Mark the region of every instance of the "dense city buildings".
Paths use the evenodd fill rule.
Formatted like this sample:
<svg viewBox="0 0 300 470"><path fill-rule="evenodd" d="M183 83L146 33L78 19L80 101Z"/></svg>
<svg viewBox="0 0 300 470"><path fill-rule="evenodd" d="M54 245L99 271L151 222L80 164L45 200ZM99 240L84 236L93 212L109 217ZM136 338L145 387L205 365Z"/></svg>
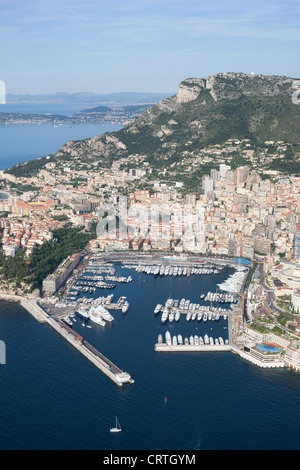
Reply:
<svg viewBox="0 0 300 470"><path fill-rule="evenodd" d="M135 155L114 161L109 169L97 163L88 166L75 160L49 162L32 176L15 176L6 172L1 172L2 191L6 191L9 197L1 201L2 253L7 257L14 257L21 250L29 261L36 248L53 239L53 231L66 227L77 227L83 234L93 230L94 236L90 238L86 249L91 253L131 250L135 252L172 252L177 255L191 254L227 259L245 259L250 261L255 269L251 281L247 286L247 315L254 323L268 315L278 326L278 316L284 316L284 327L296 334L300 328L299 308L300 272L300 177L293 175L284 175L278 171L270 170L258 171L257 160L278 158L287 147L284 142L265 142L265 148L254 149L247 139L239 141L231 139L222 146L216 145L198 152L209 166L208 173L202 175L193 192L185 181L186 167L191 174L195 163L187 168L188 156L186 161L181 161L178 168L155 170L144 160L144 155ZM58 290L79 258L72 260L69 255L61 264L67 263L67 269L61 265L43 280L43 291L52 294ZM231 153L239 151L242 156L243 165L231 164ZM258 329L267 327L259 322ZM273 152L268 151L270 145Z"/></svg>

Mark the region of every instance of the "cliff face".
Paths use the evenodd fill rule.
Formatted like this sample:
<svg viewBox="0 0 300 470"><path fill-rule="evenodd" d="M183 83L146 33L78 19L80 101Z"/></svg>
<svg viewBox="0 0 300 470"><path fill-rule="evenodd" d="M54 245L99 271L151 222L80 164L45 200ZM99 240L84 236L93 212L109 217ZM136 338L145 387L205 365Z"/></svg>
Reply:
<svg viewBox="0 0 300 470"><path fill-rule="evenodd" d="M148 109L120 131L101 135L81 141L69 142L60 148L54 158L67 158L90 162L99 160L108 166L112 160L139 153L147 156L150 164L163 161L167 164L179 160L183 152L196 150L210 144L221 144L230 138L247 138L254 142L262 143L266 140L282 140L292 143L300 143L300 105L294 104L291 97L295 89L295 79L283 76L271 76L236 73L221 73L205 78L188 78L180 83L177 94L161 101L156 105Z"/></svg>
<svg viewBox="0 0 300 470"><path fill-rule="evenodd" d="M214 101L229 99L237 99L242 96L259 96L263 97L280 95L281 96L291 97L293 92L293 85L294 79L286 77L236 73L219 73L205 79L193 78L189 78L180 83L178 87L178 91L174 98L174 103L180 104L195 100L205 89L209 92ZM167 100L160 103L163 105Z"/></svg>

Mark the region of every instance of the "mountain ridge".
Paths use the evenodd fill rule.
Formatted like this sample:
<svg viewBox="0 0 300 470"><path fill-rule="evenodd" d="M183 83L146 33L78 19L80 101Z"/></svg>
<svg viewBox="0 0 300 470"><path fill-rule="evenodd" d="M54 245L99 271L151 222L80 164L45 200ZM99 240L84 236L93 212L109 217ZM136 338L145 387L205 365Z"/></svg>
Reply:
<svg viewBox="0 0 300 470"><path fill-rule="evenodd" d="M298 146L300 139L300 106L293 103L294 83L297 79L284 76L248 74L230 72L217 74L204 78L187 78L179 84L177 94L162 100L142 113L126 126L118 131L99 135L89 139L68 142L60 148L53 158L58 159L78 160L87 163L100 162L105 166L110 165L112 161L138 154L145 155L147 163L155 167L168 166L181 160L187 151L192 155L199 150L210 145L222 144L229 139L248 139L252 142L260 145L269 140L282 140Z"/></svg>

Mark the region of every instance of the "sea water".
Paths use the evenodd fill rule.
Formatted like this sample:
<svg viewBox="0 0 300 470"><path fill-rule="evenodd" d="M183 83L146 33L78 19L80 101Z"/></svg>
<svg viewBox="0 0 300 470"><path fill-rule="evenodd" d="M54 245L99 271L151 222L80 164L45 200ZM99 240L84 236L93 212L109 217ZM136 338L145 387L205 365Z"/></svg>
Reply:
<svg viewBox="0 0 300 470"><path fill-rule="evenodd" d="M92 123L86 124L63 124L59 125L50 123L36 124L4 124L0 125L0 170L4 170L17 164L26 162L30 160L56 153L62 145L71 140L80 140L108 132L112 132L118 130L124 126L109 123L97 124Z"/></svg>
<svg viewBox="0 0 300 470"><path fill-rule="evenodd" d="M132 275L133 281L126 284L116 283L116 289L98 289L91 297L104 296L113 293L115 301L124 294L130 303L130 310L125 315L120 311L112 311L115 320L104 327L91 322L92 328L86 328L78 317L73 327L90 343L122 369L130 373L135 382L119 388L49 326L40 324L18 305L4 302L0 303L0 339L6 342L7 363L0 366L0 449L69 449L148 450L299 449L300 417L300 376L283 369L262 369L229 352L155 352L154 347L159 333L164 334L168 329L172 334L191 334L228 337L228 323L222 318L218 321L187 322L183 314L177 324L161 324L161 314L154 315L153 311L157 303L164 304L168 297L179 300L183 297L197 303L205 303L199 299L202 293L216 290L216 285L228 276L228 271L218 275L192 275L188 277L155 277L122 268L118 266L118 273L123 276ZM112 434L108 430L115 424L117 415L122 428L122 433Z"/></svg>

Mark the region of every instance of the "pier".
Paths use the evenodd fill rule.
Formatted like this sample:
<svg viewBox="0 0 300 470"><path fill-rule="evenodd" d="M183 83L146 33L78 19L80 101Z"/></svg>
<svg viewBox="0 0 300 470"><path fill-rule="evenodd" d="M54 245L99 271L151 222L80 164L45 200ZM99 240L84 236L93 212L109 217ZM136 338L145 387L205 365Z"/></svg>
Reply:
<svg viewBox="0 0 300 470"><path fill-rule="evenodd" d="M123 371L113 363L95 348L86 341L73 329L60 321L53 318L42 309L35 300L23 299L19 299L21 305L25 309L40 323L46 323L56 331L91 362L119 387L122 387L125 383L133 384L134 382L129 373Z"/></svg>
<svg viewBox="0 0 300 470"><path fill-rule="evenodd" d="M185 344L169 345L165 343L156 343L154 347L155 351L160 352L187 352L198 351L196 352L202 351L200 352L207 351L229 351L231 350L231 346L229 344L217 345L206 344L202 345L187 345Z"/></svg>

